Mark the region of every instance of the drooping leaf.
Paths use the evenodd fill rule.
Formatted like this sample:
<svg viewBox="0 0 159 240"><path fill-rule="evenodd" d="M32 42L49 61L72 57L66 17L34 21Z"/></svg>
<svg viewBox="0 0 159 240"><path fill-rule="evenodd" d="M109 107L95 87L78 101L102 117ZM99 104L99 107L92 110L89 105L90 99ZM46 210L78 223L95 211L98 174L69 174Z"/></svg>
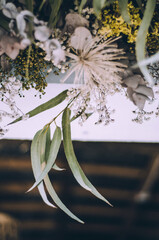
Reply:
<svg viewBox="0 0 159 240"><path fill-rule="evenodd" d="M41 134L41 130L39 130L35 135L32 142L31 147L31 162L34 175L36 181L37 179L40 174L42 170L41 169L40 154L39 141L41 141L40 138ZM52 204L51 204L47 198L47 197L44 187L43 182L42 182L38 185L38 189L43 200L46 204L52 207L57 207Z"/></svg>
<svg viewBox="0 0 159 240"><path fill-rule="evenodd" d="M38 176L36 179L36 181L33 185L28 191L28 192L30 191L38 185L44 178L50 170L54 164L58 153L61 142L61 129L58 127L57 126L54 134L53 139L54 140L52 140L49 153L48 158L46 161L46 165L44 169ZM43 139L42 138L44 134L46 135L46 133L43 133L41 135L42 143L44 143L40 145L40 149L41 148L43 147L41 154L45 155L45 152L43 152L43 149L45 149L45 146L41 146L45 144ZM46 139L45 140L46 142Z"/></svg>
<svg viewBox="0 0 159 240"><path fill-rule="evenodd" d="M152 85L154 84L154 80L153 79L149 73L149 72L146 66L140 66L140 61L144 60L145 58L145 52L146 42L146 38L148 31L153 15L155 9L156 1L157 0L151 1L153 0L148 0L146 6L145 13L144 11L144 16L141 23L140 27L138 31L136 42L136 55L137 61L141 71L145 77L147 81L150 85Z"/></svg>
<svg viewBox="0 0 159 240"><path fill-rule="evenodd" d="M78 162L74 152L73 145L71 139L70 119L70 115L71 113L70 109L66 108L63 114L62 120L63 138L64 149L67 160L71 170L75 178L80 185L87 190L88 190L97 197L102 200L111 205L96 189L91 183L85 175Z"/></svg>
<svg viewBox="0 0 159 240"><path fill-rule="evenodd" d="M47 130L46 134L46 138L45 153L45 157L44 161L48 159L50 150L51 140L51 135L50 137L51 134L50 127L49 125L48 129L46 125Z"/></svg>
<svg viewBox="0 0 159 240"><path fill-rule="evenodd" d="M48 101L42 104L34 109L27 113L28 116L29 114L29 118L30 118L42 112L52 108L56 106L62 102L64 101L67 96L67 91L69 90L66 90L60 93L60 94ZM17 122L23 119L21 118L23 117L19 117L19 118L10 123L9 124L9 125Z"/></svg>
<svg viewBox="0 0 159 240"><path fill-rule="evenodd" d="M49 155L51 142L50 135L50 127L49 127L46 134L46 141L45 154L45 158L47 162L47 160ZM58 166L57 165L55 162L52 167L54 170L61 171L66 170L63 168L61 168Z"/></svg>
<svg viewBox="0 0 159 240"><path fill-rule="evenodd" d="M119 5L119 9L122 16L126 23L131 24L131 22L128 10L128 0L118 0Z"/></svg>
<svg viewBox="0 0 159 240"><path fill-rule="evenodd" d="M87 0L82 0L79 7L79 12L80 14L83 8L87 2Z"/></svg>
<svg viewBox="0 0 159 240"><path fill-rule="evenodd" d="M53 200L61 210L62 210L68 215L75 220L81 223L85 223L82 221L77 217L65 206L56 193L52 185L52 183L51 183L48 175L46 175L46 177L44 179L45 184L48 192Z"/></svg>
<svg viewBox="0 0 159 240"><path fill-rule="evenodd" d="M55 164L54 162L53 168L54 170L59 171L64 171L66 169L64 168L59 167L56 163Z"/></svg>

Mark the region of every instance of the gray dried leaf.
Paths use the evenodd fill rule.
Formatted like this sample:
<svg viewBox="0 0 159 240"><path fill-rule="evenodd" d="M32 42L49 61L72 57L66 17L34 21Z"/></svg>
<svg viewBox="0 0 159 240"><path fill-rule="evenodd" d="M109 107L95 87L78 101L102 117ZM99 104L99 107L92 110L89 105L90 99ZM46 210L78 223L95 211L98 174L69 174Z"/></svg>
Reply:
<svg viewBox="0 0 159 240"><path fill-rule="evenodd" d="M127 86L132 88L135 89L137 88L139 84L142 84L144 80L143 79L140 75L135 75L131 76L127 78L126 77L123 81Z"/></svg>
<svg viewBox="0 0 159 240"><path fill-rule="evenodd" d="M139 93L145 95L145 96L153 98L154 96L154 94L152 88L142 85L139 85L135 90L136 93Z"/></svg>
<svg viewBox="0 0 159 240"><path fill-rule="evenodd" d="M133 96L132 94L134 104L140 109L138 110L143 110L143 109L145 105L146 100L149 100L149 98L144 95L137 93L133 93Z"/></svg>

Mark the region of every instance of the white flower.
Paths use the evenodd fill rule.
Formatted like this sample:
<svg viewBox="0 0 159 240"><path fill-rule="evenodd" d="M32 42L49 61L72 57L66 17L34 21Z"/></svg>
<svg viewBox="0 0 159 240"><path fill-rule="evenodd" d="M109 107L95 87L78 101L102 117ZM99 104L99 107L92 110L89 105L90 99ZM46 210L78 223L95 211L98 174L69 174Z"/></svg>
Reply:
<svg viewBox="0 0 159 240"><path fill-rule="evenodd" d="M65 53L63 49L62 49L60 44L58 40L57 39L53 39L51 40L47 40L44 44L45 50L47 54L45 59L48 59L53 60L55 66L57 66L60 62L65 61Z"/></svg>
<svg viewBox="0 0 159 240"><path fill-rule="evenodd" d="M3 4L2 9L3 7L2 11L5 16L9 18L14 18L15 19L18 13L18 12L15 5L12 3L6 3L8 4Z"/></svg>
<svg viewBox="0 0 159 240"><path fill-rule="evenodd" d="M37 26L39 27L34 27L35 32L34 33L35 39L39 40L40 41L45 42L49 37L51 33L50 29L46 26Z"/></svg>
<svg viewBox="0 0 159 240"><path fill-rule="evenodd" d="M23 10L25 11L21 11L19 14L18 13L16 17L17 27L19 31L19 34L25 38L27 38L27 36L25 32L26 28L26 22L25 17L30 16L30 17L34 17L34 16L30 11L26 10Z"/></svg>
<svg viewBox="0 0 159 240"><path fill-rule="evenodd" d="M115 61L121 59L121 54L123 54L123 50L117 49L116 45L111 43L115 40L110 39L106 40L102 43L98 37L92 38L91 35L87 29L83 27L78 27L72 36L70 41L70 45L74 48L73 53L66 52L66 56L70 58L71 67L65 76L62 80L62 82L66 81L71 74L75 73L74 84L85 84L88 88L93 89L91 88L97 85L100 86L104 86L108 89L114 88L114 84L120 83L120 77L118 73L123 70L124 65L119 62Z"/></svg>

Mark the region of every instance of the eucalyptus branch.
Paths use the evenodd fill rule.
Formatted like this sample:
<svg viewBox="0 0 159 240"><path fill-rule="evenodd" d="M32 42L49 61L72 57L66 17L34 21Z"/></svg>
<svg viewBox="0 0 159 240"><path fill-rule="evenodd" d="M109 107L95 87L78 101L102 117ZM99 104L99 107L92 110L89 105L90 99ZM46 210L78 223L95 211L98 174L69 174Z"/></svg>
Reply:
<svg viewBox="0 0 159 240"><path fill-rule="evenodd" d="M79 96L81 92L79 92L75 97L70 100L66 107L59 112L47 125L50 126L52 123L53 121L55 124L56 126L56 124L55 120L68 108L75 99Z"/></svg>

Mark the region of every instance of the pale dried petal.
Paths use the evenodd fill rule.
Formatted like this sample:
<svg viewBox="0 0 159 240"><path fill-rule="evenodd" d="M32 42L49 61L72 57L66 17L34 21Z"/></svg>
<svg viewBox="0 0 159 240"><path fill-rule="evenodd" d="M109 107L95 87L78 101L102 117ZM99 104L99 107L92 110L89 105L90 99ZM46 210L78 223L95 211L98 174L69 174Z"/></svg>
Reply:
<svg viewBox="0 0 159 240"><path fill-rule="evenodd" d="M25 48L31 44L31 41L28 39L23 39L22 41L21 39L20 45L20 49L24 50Z"/></svg>
<svg viewBox="0 0 159 240"><path fill-rule="evenodd" d="M5 52L10 58L14 60L17 56L19 53L19 49L14 47L10 45L7 45L7 48Z"/></svg>
<svg viewBox="0 0 159 240"><path fill-rule="evenodd" d="M71 37L70 42L70 46L76 49L80 50L84 49L85 45L86 45L92 40L92 36L90 32L87 28L81 27L79 27L75 29L74 33Z"/></svg>

